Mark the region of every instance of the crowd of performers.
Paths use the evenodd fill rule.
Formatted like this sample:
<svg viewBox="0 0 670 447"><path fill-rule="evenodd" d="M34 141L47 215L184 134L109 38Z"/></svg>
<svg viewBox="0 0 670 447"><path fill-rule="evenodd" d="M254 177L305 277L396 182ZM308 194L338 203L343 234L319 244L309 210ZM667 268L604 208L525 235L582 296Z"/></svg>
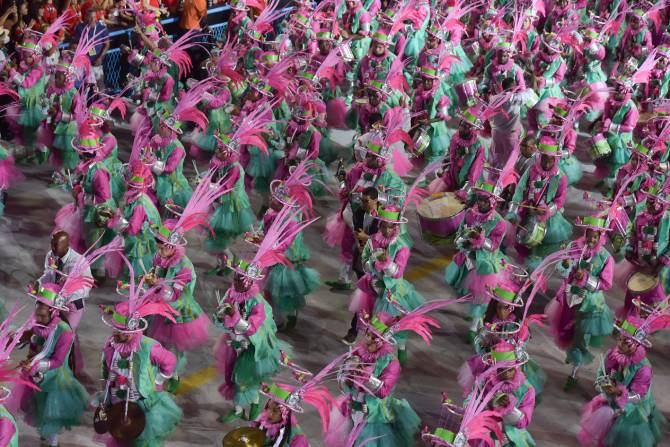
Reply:
<svg viewBox="0 0 670 447"><path fill-rule="evenodd" d="M28 322L18 320L18 305L11 308L0 327L0 380L16 385L0 388L0 446L19 446L16 417L24 417L49 447L58 445L59 434L81 423L82 413L95 409L95 441L111 446L161 446L178 426L183 413L173 398L190 351L206 344L211 324L222 332L213 353L223 381L219 391L234 407L220 421L250 424L242 431L262 445L302 447L310 444L298 423L306 403L319 411L326 446L411 447L418 439L433 446L534 446L532 419L546 377L527 351L534 325L545 325L571 366L564 390L575 388L579 366L599 361L594 398L585 405L576 442L586 446L651 447L661 442L663 420L651 392L652 366L647 358L653 333L670 325L670 185L667 173L670 150L670 7L666 1L647 2L567 0L502 2L403 0L298 1L290 11L278 9L278 4L235 0L227 28L201 67L193 67L189 53L203 50L197 31L171 41L152 12L129 2L140 44L121 49L134 71L123 91L111 97L98 89L89 56L101 39L89 31L67 48L56 39L66 14L42 34L28 32L3 59L3 116L19 149L0 149L0 185L4 207L7 189L21 180L20 164L43 164L53 168L52 186L69 190L73 201L58 211L42 275L26 287L36 307ZM351 290L351 326L342 339L349 347L317 373L297 366L277 331L300 331L299 313L322 280L311 264L303 231L319 218L312 200L334 195L339 202L335 215L325 216L324 242L340 254L341 274L325 284L336 290ZM408 357L406 340L417 335L428 344L438 323L429 313L447 306L468 306L469 338L474 350L455 380L463 387L463 400L444 397L439 426L427 427L395 388ZM80 382L84 367L76 333L92 288L113 277L119 302L99 309L110 335L101 351L102 389L92 397ZM451 246L455 254L444 275L453 299L426 300L404 276L414 242L407 228L416 207L423 238ZM198 275L185 249L194 231L204 236L214 275L228 278L214 315L205 314L194 291ZM114 127L123 121L132 129L132 148L118 148ZM581 203L586 211L573 222L563 216L567 199ZM596 171L584 170L574 152L586 146ZM617 309L607 294L614 286L627 290L624 305ZM8 366L13 349L29 350L17 372ZM355 130L351 145L341 144L332 135L339 130ZM274 382L281 368L292 371L293 384ZM617 343L606 352L597 350L610 335ZM187 178L183 166L195 163L196 178ZM337 381L341 395L333 396L326 382ZM207 72L202 80L188 77L194 68ZM572 186L591 185L583 196ZM250 195L262 206L252 211Z"/></svg>

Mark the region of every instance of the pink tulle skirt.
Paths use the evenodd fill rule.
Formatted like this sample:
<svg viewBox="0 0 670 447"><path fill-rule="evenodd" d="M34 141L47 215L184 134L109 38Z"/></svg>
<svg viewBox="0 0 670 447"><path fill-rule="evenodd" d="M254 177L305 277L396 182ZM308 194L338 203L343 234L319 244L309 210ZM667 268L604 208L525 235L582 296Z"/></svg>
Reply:
<svg viewBox="0 0 670 447"><path fill-rule="evenodd" d="M55 219L55 226L57 230L62 230L68 233L71 246L77 251L81 253L85 252L86 249L83 236L83 208L75 206L73 202L62 207L57 213Z"/></svg>
<svg viewBox="0 0 670 447"><path fill-rule="evenodd" d="M326 120L330 128L345 129L347 128L346 122L347 108L346 104L342 98L334 98L327 103L326 110Z"/></svg>
<svg viewBox="0 0 670 447"><path fill-rule="evenodd" d="M498 273L483 275L479 275L476 273L476 269L472 269L467 275L463 282L463 288L467 289L473 298L473 304L488 304L490 301L490 297L486 292L490 289L494 288L500 283L505 281L505 270L502 270Z"/></svg>
<svg viewBox="0 0 670 447"><path fill-rule="evenodd" d="M338 212L328 217L325 229L322 235L323 239L329 247L334 247L341 244L346 230L347 226L342 217L341 213Z"/></svg>
<svg viewBox="0 0 670 447"><path fill-rule="evenodd" d="M351 300L349 308L350 311L357 314L362 311L367 314L371 315L375 300L375 296L365 292L358 287L353 294Z"/></svg>
<svg viewBox="0 0 670 447"><path fill-rule="evenodd" d="M6 190L10 188L12 184L16 183L24 179L24 175L16 168L13 157L10 155L0 162L0 188Z"/></svg>
<svg viewBox="0 0 670 447"><path fill-rule="evenodd" d="M616 420L616 417L613 410L607 402L602 396L598 396L585 405L580 421L580 430L577 437L582 446L601 447L606 436Z"/></svg>
<svg viewBox="0 0 670 447"><path fill-rule="evenodd" d="M206 314L202 313L199 317L192 321L187 323L172 323L164 318L159 318L154 321L149 331L149 336L153 338L165 346L175 347L179 352L183 352L194 349L203 345L208 341L208 329L211 323Z"/></svg>
<svg viewBox="0 0 670 447"><path fill-rule="evenodd" d="M341 409L345 404L346 396L341 396L336 399L330 414L328 431L324 436L324 445L327 447L344 447L347 439L352 429L352 423L350 418L341 411Z"/></svg>
<svg viewBox="0 0 670 447"><path fill-rule="evenodd" d="M558 300L552 299L545 308L545 312L549 326L549 331L554 338L555 342L559 348L565 350L569 348L572 342L574 333L574 327L575 313L574 309L563 305ZM563 294L562 289L558 293Z"/></svg>

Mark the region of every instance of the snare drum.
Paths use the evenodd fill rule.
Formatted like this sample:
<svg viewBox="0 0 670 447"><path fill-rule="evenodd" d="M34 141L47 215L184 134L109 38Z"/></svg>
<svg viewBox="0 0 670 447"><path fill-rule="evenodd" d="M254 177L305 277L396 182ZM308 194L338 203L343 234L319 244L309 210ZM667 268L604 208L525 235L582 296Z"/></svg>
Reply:
<svg viewBox="0 0 670 447"><path fill-rule="evenodd" d="M413 140L414 146L414 152L416 156L422 155L425 150L430 146L431 138L426 128L421 128L415 135Z"/></svg>
<svg viewBox="0 0 670 447"><path fill-rule="evenodd" d="M521 244L528 247L535 247L541 244L547 232L547 226L546 222L536 221L529 221L527 227L520 227L517 233L517 241Z"/></svg>
<svg viewBox="0 0 670 447"><path fill-rule="evenodd" d="M599 133L590 138L589 152L593 160L596 161L610 155L612 151L610 146L607 140L602 133Z"/></svg>
<svg viewBox="0 0 670 447"><path fill-rule="evenodd" d="M447 192L445 193L439 193L428 198L422 202L417 209L422 234L425 233L440 237L448 237L454 234L459 228L465 213L465 205L458 201L454 192Z"/></svg>
<svg viewBox="0 0 670 447"><path fill-rule="evenodd" d="M663 300L664 296L662 285L660 283L657 276L642 272L636 272L627 280L627 292L626 301L639 297L644 304L653 305Z"/></svg>

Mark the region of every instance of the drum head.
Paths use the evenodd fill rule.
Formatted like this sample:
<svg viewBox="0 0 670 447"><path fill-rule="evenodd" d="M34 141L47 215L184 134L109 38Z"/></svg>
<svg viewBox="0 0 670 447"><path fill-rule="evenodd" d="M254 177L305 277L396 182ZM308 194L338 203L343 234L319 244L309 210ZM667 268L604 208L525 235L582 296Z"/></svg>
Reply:
<svg viewBox="0 0 670 447"><path fill-rule="evenodd" d="M265 432L255 427L240 427L228 433L224 438L222 444L223 447L262 447L265 445L266 437Z"/></svg>
<svg viewBox="0 0 670 447"><path fill-rule="evenodd" d="M139 405L133 402L128 402L128 408L127 417L125 417L125 402L118 402L110 407L108 411L108 421L109 431L112 437L118 441L127 442L134 440L143 432L146 423L145 414Z"/></svg>
<svg viewBox="0 0 670 447"><path fill-rule="evenodd" d="M453 192L447 192L436 196L432 196L423 201L417 209L417 212L420 216L432 219L442 219L452 217L463 211L465 205L458 200Z"/></svg>
<svg viewBox="0 0 670 447"><path fill-rule="evenodd" d="M643 293L651 290L658 285L658 278L654 276L641 272L635 272L629 279L627 283L627 287L631 292L638 293Z"/></svg>

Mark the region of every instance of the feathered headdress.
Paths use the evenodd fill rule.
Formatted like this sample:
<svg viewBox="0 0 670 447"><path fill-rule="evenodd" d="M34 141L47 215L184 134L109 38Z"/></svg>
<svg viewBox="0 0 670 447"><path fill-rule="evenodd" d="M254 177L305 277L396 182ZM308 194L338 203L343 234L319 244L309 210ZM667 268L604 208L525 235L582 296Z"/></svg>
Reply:
<svg viewBox="0 0 670 447"><path fill-rule="evenodd" d="M0 325L0 383L13 382L19 384L25 385L39 391L39 387L31 380L23 379L16 369L9 366L10 357L14 349L20 342L25 331L34 324L34 319L32 316L16 329L12 329L11 325L15 320L21 309L17 302ZM10 390L3 386L0 388L4 393L0 398L0 402L5 401L10 394Z"/></svg>
<svg viewBox="0 0 670 447"><path fill-rule="evenodd" d="M304 209L300 207L283 207L278 213L269 229L265 233L253 259L249 262L243 259L227 259L227 267L239 274L253 280L259 280L263 278L266 269L276 264L290 265L290 262L283 252L300 232L319 218L301 220L300 216L304 215Z"/></svg>
<svg viewBox="0 0 670 447"><path fill-rule="evenodd" d="M208 123L207 116L195 106L202 100L204 94L213 87L214 83L212 79L208 78L199 82L181 96L177 104L172 112L166 111L161 122L178 134L183 134L181 127L185 121L191 122L198 126L202 131L206 131Z"/></svg>
<svg viewBox="0 0 670 447"><path fill-rule="evenodd" d="M187 50L194 47L199 47L207 52L200 42L201 34L198 30L190 30L181 37L166 49L154 49L150 55L155 59L167 66L171 61L178 67L179 78L186 76L192 68L192 62Z"/></svg>
<svg viewBox="0 0 670 447"><path fill-rule="evenodd" d="M312 206L312 201L309 188L313 181L312 176L309 172L310 169L318 169L319 165L311 160L303 160L296 166L291 168L289 176L284 180L276 179L271 182L270 187L271 193L273 197L284 205L291 207L301 207L307 211L311 210Z"/></svg>
<svg viewBox="0 0 670 447"><path fill-rule="evenodd" d="M239 152L242 145L248 145L255 146L267 155L268 153L268 145L262 134L270 132L270 125L274 123L274 119L272 110L276 102L263 101L255 106L254 109L241 119L233 133L229 135L223 134L215 134L219 144L232 151Z"/></svg>
<svg viewBox="0 0 670 447"><path fill-rule="evenodd" d="M265 34L269 33L273 31L273 24L274 22L288 13L288 11L280 10L279 7L279 0L273 0L264 7L254 22L246 28L248 35L253 39L257 41L262 41Z"/></svg>
<svg viewBox="0 0 670 447"><path fill-rule="evenodd" d="M39 48L44 49L52 48L58 46L58 42L56 36L59 33L65 28L65 24L76 16L74 12L68 9L53 22L45 31L41 36L38 42ZM87 29L83 32L86 33Z"/></svg>
<svg viewBox="0 0 670 447"><path fill-rule="evenodd" d="M445 427L438 428L432 433L424 432L421 437L436 446L455 447L464 447L470 445L470 442L481 443L489 447L495 447L496 443L495 439L503 439L504 436L501 429L500 416L497 411L488 409L489 404L500 390L505 382L500 382L490 387L492 373L487 371L482 375L488 378L484 380L480 380L471 393L467 405L463 408L456 407L447 401L444 405L449 406L450 411L456 414L462 414L462 419L457 433ZM496 368L491 368L495 374Z"/></svg>
<svg viewBox="0 0 670 447"><path fill-rule="evenodd" d="M198 226L206 225L210 207L220 196L229 192L234 186L227 187L228 178L224 176L216 182L212 182L211 175L207 175L201 178L190 199L180 214L177 220L168 220L158 227L153 227L152 231L156 239L165 244L176 246L185 246L187 242L184 236L190 230Z"/></svg>
<svg viewBox="0 0 670 447"><path fill-rule="evenodd" d="M144 285L144 275L137 284L136 277L132 265L125 256L122 257L129 270L130 282L123 288L117 285L117 292L128 299L113 306L102 307L103 314L102 319L104 323L118 331L129 333L142 332L149 326L144 317L151 315L159 315L173 322L179 313L163 300L154 298L156 294L164 284L158 284L148 289Z"/></svg>

